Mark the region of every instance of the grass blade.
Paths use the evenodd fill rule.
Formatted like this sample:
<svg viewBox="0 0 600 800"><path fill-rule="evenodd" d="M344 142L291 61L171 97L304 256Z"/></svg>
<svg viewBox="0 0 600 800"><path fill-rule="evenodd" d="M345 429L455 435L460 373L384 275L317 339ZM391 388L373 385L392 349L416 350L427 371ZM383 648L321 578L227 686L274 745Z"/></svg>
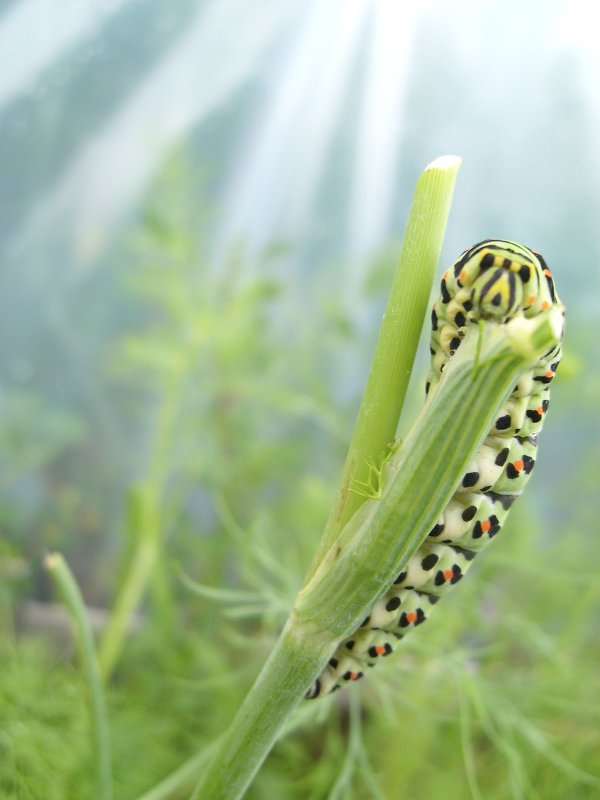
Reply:
<svg viewBox="0 0 600 800"><path fill-rule="evenodd" d="M92 631L80 590L68 565L60 553L51 553L46 556L44 563L64 601L72 620L77 636L81 659L89 688L91 714L96 754L98 781L98 800L112 800L112 774L109 727L106 705Z"/></svg>

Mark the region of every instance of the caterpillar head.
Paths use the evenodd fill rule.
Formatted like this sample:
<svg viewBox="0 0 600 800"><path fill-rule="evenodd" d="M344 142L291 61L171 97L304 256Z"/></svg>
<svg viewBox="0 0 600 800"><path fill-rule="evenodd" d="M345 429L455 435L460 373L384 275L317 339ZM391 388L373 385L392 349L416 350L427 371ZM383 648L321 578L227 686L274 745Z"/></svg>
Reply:
<svg viewBox="0 0 600 800"><path fill-rule="evenodd" d="M523 246L507 240L488 239L477 244L465 251L454 265L453 275L457 287L470 291L470 321L486 318L504 322L522 311L528 316L534 315L556 301L551 274L541 256Z"/></svg>
<svg viewBox="0 0 600 800"><path fill-rule="evenodd" d="M523 284L519 275L503 264L500 266L493 266L483 271L473 284L471 294L471 300L473 307L478 309L481 317L499 320L506 320L512 318L523 306ZM507 259L500 258L501 261L512 263ZM499 257L495 256L494 261Z"/></svg>

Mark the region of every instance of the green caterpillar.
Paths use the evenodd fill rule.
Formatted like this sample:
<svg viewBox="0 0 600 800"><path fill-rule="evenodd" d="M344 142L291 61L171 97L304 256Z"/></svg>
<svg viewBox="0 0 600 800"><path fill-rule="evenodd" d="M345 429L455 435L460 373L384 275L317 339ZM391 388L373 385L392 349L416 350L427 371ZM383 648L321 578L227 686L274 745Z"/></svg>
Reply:
<svg viewBox="0 0 600 800"><path fill-rule="evenodd" d="M440 597L462 578L474 558L499 531L513 502L523 491L535 464L538 434L542 427L549 403L549 386L555 375L561 356L560 342L521 377L502 409L485 441L473 459L454 495L424 542L389 589L375 604L358 630L340 644L326 667L307 693L306 698L314 698L333 692L344 683L362 678L366 669L392 653L397 642L427 619ZM434 392L446 364L459 347L467 329L484 318L504 323L519 315L530 318L559 303L551 273L541 255L519 244L502 240L484 240L465 251L441 279L441 295L432 308L431 365L425 393Z"/></svg>

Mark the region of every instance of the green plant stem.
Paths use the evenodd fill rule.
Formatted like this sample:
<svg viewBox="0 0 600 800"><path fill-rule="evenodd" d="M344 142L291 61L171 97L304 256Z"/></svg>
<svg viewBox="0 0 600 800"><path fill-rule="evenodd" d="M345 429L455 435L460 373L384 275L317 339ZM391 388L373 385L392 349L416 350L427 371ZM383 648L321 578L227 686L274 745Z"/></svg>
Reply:
<svg viewBox="0 0 600 800"><path fill-rule="evenodd" d="M85 671L89 690L91 714L97 763L98 783L97 797L101 800L112 800L112 774L108 718L98 662L91 628L82 596L72 573L61 554L51 553L46 556L44 564L54 581L57 588L64 600L77 634L81 660Z"/></svg>
<svg viewBox="0 0 600 800"><path fill-rule="evenodd" d="M443 156L432 162L421 175L417 183L398 264L396 268L385 313L381 325L370 372L343 470L340 486L317 553L306 579L313 575L324 554L364 500L363 496L351 490L353 482L367 482L371 464L379 465L395 435L407 390L436 267L439 259L456 179L461 160L454 156Z"/></svg>
<svg viewBox="0 0 600 800"><path fill-rule="evenodd" d="M317 636L290 618L279 638L268 660L238 712L234 721L221 740L215 757L207 767L203 779L192 796L193 800L232 800L242 795L249 782L274 744L287 719L302 699L305 690L326 662L331 653L331 643L328 635Z"/></svg>
<svg viewBox="0 0 600 800"><path fill-rule="evenodd" d="M159 562L163 544L164 504L169 470L170 446L177 417L185 373L185 361L175 365L164 393L159 411L153 450L146 481L134 491L134 508L130 524L132 537L135 542L135 548L125 577L114 605L100 644L100 665L104 681L109 679L122 651L127 631L134 613L139 606Z"/></svg>
<svg viewBox="0 0 600 800"><path fill-rule="evenodd" d="M104 680L108 680L121 652L127 631L133 615L141 600L159 557L161 547L160 532L160 515L156 503L156 491L151 487L145 486L139 488L136 498L136 507L132 522L136 544L131 563L113 609L101 642L100 653L100 666Z"/></svg>
<svg viewBox="0 0 600 800"><path fill-rule="evenodd" d="M310 582L301 590L277 645L226 733L193 796L205 800L234 800L241 797L279 735L286 720L324 666L340 641L358 627L375 600L386 590L427 535L459 483L471 459L492 426L495 417L523 371L559 340L562 329L562 312L555 308L533 320L516 319L505 325L485 324L482 336L478 328L471 329L449 363L438 386L402 446L387 465L387 482L381 499L366 500L326 554Z"/></svg>

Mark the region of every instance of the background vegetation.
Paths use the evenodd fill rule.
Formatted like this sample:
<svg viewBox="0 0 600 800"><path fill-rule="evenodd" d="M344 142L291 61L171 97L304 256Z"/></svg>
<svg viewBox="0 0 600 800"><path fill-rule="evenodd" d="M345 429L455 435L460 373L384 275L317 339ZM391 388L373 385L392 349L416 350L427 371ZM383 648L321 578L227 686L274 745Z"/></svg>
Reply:
<svg viewBox="0 0 600 800"><path fill-rule="evenodd" d="M248 798L482 798L594 798L600 787L598 468L600 385L595 339L598 315L598 109L589 81L595 57L564 3L545 4L543 16L510 4L431 3L421 14L396 19L412 34L399 42L397 117L382 117L369 97L387 65L374 63L368 44L386 27L367 2L326 147L315 87L335 72L334 45L350 40L334 1L327 13L264 3L246 40L264 36L253 66L209 111L155 149L140 97L172 54L207 51L207 37L229 32L212 50L211 76L192 63L196 100L224 82L242 47L231 33L248 25L241 3L208 4L129 1L99 15L44 71L13 95L0 97L1 218L0 339L0 795L10 800L64 800L94 796L94 757L84 683L64 613L41 562L47 550L61 550L73 569L100 633L143 546L151 542L157 567L114 664L107 688L116 798L135 799L223 731L272 646L314 551L332 500L359 401L414 179L425 163L441 152L459 151L465 160L450 225L445 261L479 238L503 235L537 247L552 265L569 316L566 347L532 485L512 513L501 537L428 625L362 685L301 709L248 793ZM152 171L132 195L124 190L135 160L127 161L125 111L139 121ZM312 68L271 141L269 124L288 75L287 51ZM303 217L291 208L315 151L324 153L314 194ZM182 105L184 62L154 115L157 128ZM420 406L428 358L425 338L403 430ZM378 162L384 143L361 138L382 119L395 131L386 162ZM387 181L361 183L359 166L365 150ZM0 33L17 34L14 3L0 17ZM267 165L255 183L241 167ZM259 159L261 140L271 143L266 162ZM368 223L373 208L380 209L383 221Z"/></svg>

